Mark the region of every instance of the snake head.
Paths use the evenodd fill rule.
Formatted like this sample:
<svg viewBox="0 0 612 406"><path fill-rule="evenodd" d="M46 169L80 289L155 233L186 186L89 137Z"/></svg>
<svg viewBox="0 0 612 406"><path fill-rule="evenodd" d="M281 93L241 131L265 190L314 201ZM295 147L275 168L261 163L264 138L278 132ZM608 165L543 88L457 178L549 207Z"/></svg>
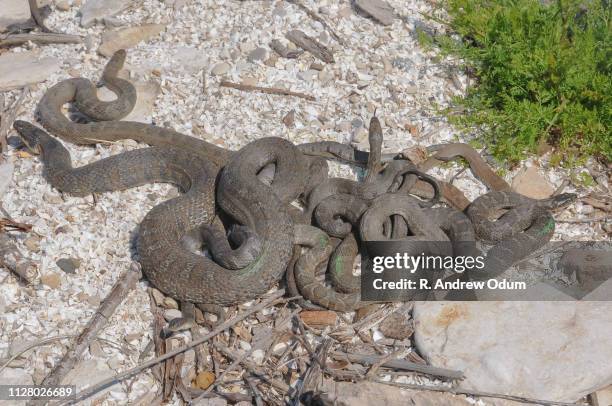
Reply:
<svg viewBox="0 0 612 406"><path fill-rule="evenodd" d="M26 146L32 153L36 154L40 154L41 137L48 135L44 131L30 123L25 121L20 120L16 120L13 124L13 126L18 133L21 139Z"/></svg>
<svg viewBox="0 0 612 406"><path fill-rule="evenodd" d="M547 206L552 210L565 208L571 204L577 199L577 195L573 193L565 193L555 196L551 197L548 201Z"/></svg>

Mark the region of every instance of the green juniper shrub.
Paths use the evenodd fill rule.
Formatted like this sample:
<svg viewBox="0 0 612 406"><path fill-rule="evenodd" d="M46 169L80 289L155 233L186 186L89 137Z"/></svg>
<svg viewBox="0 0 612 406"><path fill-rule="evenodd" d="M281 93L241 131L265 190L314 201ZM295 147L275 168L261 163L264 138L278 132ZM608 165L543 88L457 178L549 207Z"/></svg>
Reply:
<svg viewBox="0 0 612 406"><path fill-rule="evenodd" d="M428 18L444 22L450 30L448 34L431 36L421 31L416 36L424 46L438 46L443 55L456 56L477 79L464 97L458 97L453 101L466 109L462 114L448 114L449 120L459 127L467 130L480 129L483 141L498 159L516 163L528 153L534 153L544 141L556 148L556 163L563 165L580 161L591 155L609 163L612 159L612 136L610 132L612 118L612 35L610 25L612 5L606 0L560 0L556 1L532 0L442 0L437 4L445 9L448 21L442 21L433 14Z"/></svg>

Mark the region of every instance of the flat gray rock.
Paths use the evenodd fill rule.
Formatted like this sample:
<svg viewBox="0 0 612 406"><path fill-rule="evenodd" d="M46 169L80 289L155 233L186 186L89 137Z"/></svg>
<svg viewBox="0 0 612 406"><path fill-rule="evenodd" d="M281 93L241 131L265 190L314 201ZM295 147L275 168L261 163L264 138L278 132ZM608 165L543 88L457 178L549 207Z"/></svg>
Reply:
<svg viewBox="0 0 612 406"><path fill-rule="evenodd" d="M27 0L0 0L0 32L6 31L9 25L26 22L31 17Z"/></svg>
<svg viewBox="0 0 612 406"><path fill-rule="evenodd" d="M3 196L12 180L14 170L14 166L12 162L2 162L0 165L0 202Z"/></svg>
<svg viewBox="0 0 612 406"><path fill-rule="evenodd" d="M102 37L102 43L98 49L98 53L105 56L110 57L117 51L121 49L127 49L133 47L142 41L145 41L158 35L166 28L164 24L145 24L140 26L130 27L105 32Z"/></svg>
<svg viewBox="0 0 612 406"><path fill-rule="evenodd" d="M125 121L133 121L145 123L151 123L151 116L155 102L155 101L161 90L160 85L151 79L150 81L140 81L132 82L136 89L137 93L137 100L133 110L128 115L121 120ZM100 88L98 91L98 95L101 100L106 101L114 100L117 96L115 94L106 88Z"/></svg>
<svg viewBox="0 0 612 406"><path fill-rule="evenodd" d="M102 20L106 17L111 17L117 14L131 6L132 1L126 0L89 0L81 7L80 12L81 16L80 25L83 27L89 27Z"/></svg>
<svg viewBox="0 0 612 406"><path fill-rule="evenodd" d="M362 12L368 15L383 25L392 25L395 18L394 11L392 7L386 2L381 0L356 0L355 3L356 8Z"/></svg>
<svg viewBox="0 0 612 406"><path fill-rule="evenodd" d="M9 52L0 55L0 91L10 90L23 87L27 85L44 81L52 74L58 71L62 65L59 59L51 57L39 57L38 52L28 51L19 53Z"/></svg>
<svg viewBox="0 0 612 406"><path fill-rule="evenodd" d="M419 351L433 366L459 370L463 371L466 378L459 384L462 388L528 397L552 401L574 402L586 395L612 382L612 347L609 342L612 331L612 302L565 301L561 302L508 302L416 302L413 312L415 327L415 342Z"/></svg>

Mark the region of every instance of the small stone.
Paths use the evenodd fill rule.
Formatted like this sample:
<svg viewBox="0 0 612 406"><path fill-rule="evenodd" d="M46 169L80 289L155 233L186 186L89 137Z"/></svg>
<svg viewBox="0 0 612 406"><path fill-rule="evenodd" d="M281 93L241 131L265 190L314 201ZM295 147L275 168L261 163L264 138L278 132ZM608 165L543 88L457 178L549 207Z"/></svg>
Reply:
<svg viewBox="0 0 612 406"><path fill-rule="evenodd" d="M72 232L72 228L68 225L63 225L65 226L60 226L55 229L54 232L57 235L63 233L68 233Z"/></svg>
<svg viewBox="0 0 612 406"><path fill-rule="evenodd" d="M131 48L141 42L156 36L164 30L165 30L166 26L162 24L146 24L140 26L130 27L112 31L105 32L102 37L102 43L98 49L99 54L109 57L115 52L121 49Z"/></svg>
<svg viewBox="0 0 612 406"><path fill-rule="evenodd" d="M544 199L550 197L554 192L554 190L550 183L541 175L537 168L533 167L525 167L519 171L512 181L512 189L516 192L528 197L536 199Z"/></svg>
<svg viewBox="0 0 612 406"><path fill-rule="evenodd" d="M410 317L399 312L394 312L382 321L379 326L379 330L387 337L397 340L403 340L409 338L414 332L414 328L411 322Z"/></svg>
<svg viewBox="0 0 612 406"><path fill-rule="evenodd" d="M263 360L265 355L265 353L262 349L258 349L254 351L253 351L251 355L251 357L255 363L260 364L264 361Z"/></svg>
<svg viewBox="0 0 612 406"><path fill-rule="evenodd" d="M59 59L52 57L39 57L38 53L34 51L18 52L7 52L0 55L0 92L23 87L27 85L44 81L49 78L52 74L60 70L61 62Z"/></svg>
<svg viewBox="0 0 612 406"><path fill-rule="evenodd" d="M569 276L575 274L580 285L588 291L595 289L603 282L612 278L612 251L607 250L585 249L570 249L564 253L557 264L557 268L561 270Z"/></svg>
<svg viewBox="0 0 612 406"><path fill-rule="evenodd" d="M75 274L76 272L81 263L79 259L73 258L60 258L56 263L57 266L63 271L68 274Z"/></svg>
<svg viewBox="0 0 612 406"><path fill-rule="evenodd" d="M14 164L11 162L4 162L0 164L0 200L8 188L9 185L12 181L14 170Z"/></svg>
<svg viewBox="0 0 612 406"><path fill-rule="evenodd" d="M368 15L383 25L392 25L395 18L394 11L392 7L386 2L381 0L355 0L355 4L356 8Z"/></svg>
<svg viewBox="0 0 612 406"><path fill-rule="evenodd" d="M383 69L385 73L389 73L393 70L393 66L391 61L388 58L384 57L382 59Z"/></svg>
<svg viewBox="0 0 612 406"><path fill-rule="evenodd" d="M278 60L278 56L275 54L271 54L269 58L264 61L264 65L265 65L269 67L275 67Z"/></svg>
<svg viewBox="0 0 612 406"><path fill-rule="evenodd" d="M214 373L209 371L206 371L199 373L196 377L193 382L193 386L202 390L206 390L209 387L214 383L216 378Z"/></svg>
<svg viewBox="0 0 612 406"><path fill-rule="evenodd" d="M25 23L29 20L31 16L29 7L27 1L21 0L1 0L0 5L2 10L0 13L0 32L6 31L8 27L13 24Z"/></svg>
<svg viewBox="0 0 612 406"><path fill-rule="evenodd" d="M183 46L175 48L172 60L172 70L183 70L189 73L193 74L197 73L209 65L209 59L206 53L202 50L192 47Z"/></svg>
<svg viewBox="0 0 612 406"><path fill-rule="evenodd" d="M61 284L61 279L59 275L55 273L48 273L41 276L41 283L53 289L57 289Z"/></svg>
<svg viewBox="0 0 612 406"><path fill-rule="evenodd" d="M326 66L321 63L317 62L313 62L310 66L310 70L322 71L324 68Z"/></svg>
<svg viewBox="0 0 612 406"><path fill-rule="evenodd" d="M310 69L307 70L302 72L298 72L298 78L305 81L310 81L317 77L319 73L318 71Z"/></svg>
<svg viewBox="0 0 612 406"><path fill-rule="evenodd" d="M348 99L351 104L358 104L360 101L360 95L356 94L352 94Z"/></svg>
<svg viewBox="0 0 612 406"><path fill-rule="evenodd" d="M232 68L229 64L225 62L222 62L217 64L212 68L211 73L216 76L218 76L226 74Z"/></svg>
<svg viewBox="0 0 612 406"><path fill-rule="evenodd" d="M164 318L167 320L165 321L170 321L177 318L181 318L182 316L182 314L180 310L176 309L167 309L163 312Z"/></svg>
<svg viewBox="0 0 612 406"><path fill-rule="evenodd" d="M69 11L71 6L70 7L70 3L66 0L57 0L55 3L56 8L61 11Z"/></svg>
<svg viewBox="0 0 612 406"><path fill-rule="evenodd" d="M346 133L350 131L351 129L351 122L344 120L336 125L335 130L338 132L342 133Z"/></svg>
<svg viewBox="0 0 612 406"><path fill-rule="evenodd" d="M293 109L287 113L283 118L282 121L285 125L286 127L290 128L294 127L295 123L295 110Z"/></svg>
<svg viewBox="0 0 612 406"><path fill-rule="evenodd" d="M40 238L35 236L33 236L28 238L24 241L24 245L28 248L29 251L34 253L39 252L40 248Z"/></svg>
<svg viewBox="0 0 612 406"><path fill-rule="evenodd" d="M174 299L170 297L165 297L163 300L162 306L167 309L179 309L179 306L175 299Z"/></svg>
<svg viewBox="0 0 612 406"><path fill-rule="evenodd" d="M129 0L88 0L80 10L81 18L80 23L82 27L89 27L93 25L97 22L102 21L104 17L110 17L115 15L128 8L132 5L133 1Z"/></svg>
<svg viewBox="0 0 612 406"><path fill-rule="evenodd" d="M258 82L257 78L251 77L247 77L243 79L241 83L244 85L249 86L256 86Z"/></svg>
<svg viewBox="0 0 612 406"><path fill-rule="evenodd" d="M57 194L53 192L45 192L43 195L43 200L48 203L54 205L60 204L64 202L63 201L61 197Z"/></svg>
<svg viewBox="0 0 612 406"><path fill-rule="evenodd" d="M352 11L351 7L344 7L338 10L338 17L341 18L347 18L351 16L352 15Z"/></svg>
<svg viewBox="0 0 612 406"><path fill-rule="evenodd" d="M392 61L392 66L401 70L405 72L409 72L412 68L414 64L412 60L408 58L404 58L398 57L399 58L394 58Z"/></svg>
<svg viewBox="0 0 612 406"><path fill-rule="evenodd" d="M267 51L265 48L259 47L251 51L247 57L248 62L254 62L261 61L265 59L267 55Z"/></svg>
<svg viewBox="0 0 612 406"><path fill-rule="evenodd" d="M326 84L335 78L334 74L332 71L325 69L318 73L318 79L324 84Z"/></svg>
<svg viewBox="0 0 612 406"><path fill-rule="evenodd" d="M112 369L115 370L117 370L121 368L122 364L122 360L118 357L113 357L107 361L108 366Z"/></svg>
<svg viewBox="0 0 612 406"><path fill-rule="evenodd" d="M244 350L245 351L250 351L251 349L251 345L247 342L243 340L240 340L239 343L240 348Z"/></svg>

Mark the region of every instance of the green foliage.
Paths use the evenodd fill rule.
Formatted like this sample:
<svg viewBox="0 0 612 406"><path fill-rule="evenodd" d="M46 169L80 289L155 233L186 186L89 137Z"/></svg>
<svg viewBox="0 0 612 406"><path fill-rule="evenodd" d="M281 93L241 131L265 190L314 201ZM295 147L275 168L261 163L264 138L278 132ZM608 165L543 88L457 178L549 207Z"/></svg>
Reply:
<svg viewBox="0 0 612 406"><path fill-rule="evenodd" d="M440 35L433 39L445 55L458 56L470 71L475 73L478 82L469 89L466 97L455 99L456 103L466 108L465 114L448 114L449 120L461 128L472 129L476 126L482 130L482 139L497 158L516 162L526 154L535 152L542 139L558 148L557 163L565 165L579 157L594 155L608 162L612 160L612 53L610 19L612 7L607 0L559 0L546 5L538 0L444 0L439 3L450 16L449 27L458 36ZM419 39L427 44L428 39L420 35Z"/></svg>

